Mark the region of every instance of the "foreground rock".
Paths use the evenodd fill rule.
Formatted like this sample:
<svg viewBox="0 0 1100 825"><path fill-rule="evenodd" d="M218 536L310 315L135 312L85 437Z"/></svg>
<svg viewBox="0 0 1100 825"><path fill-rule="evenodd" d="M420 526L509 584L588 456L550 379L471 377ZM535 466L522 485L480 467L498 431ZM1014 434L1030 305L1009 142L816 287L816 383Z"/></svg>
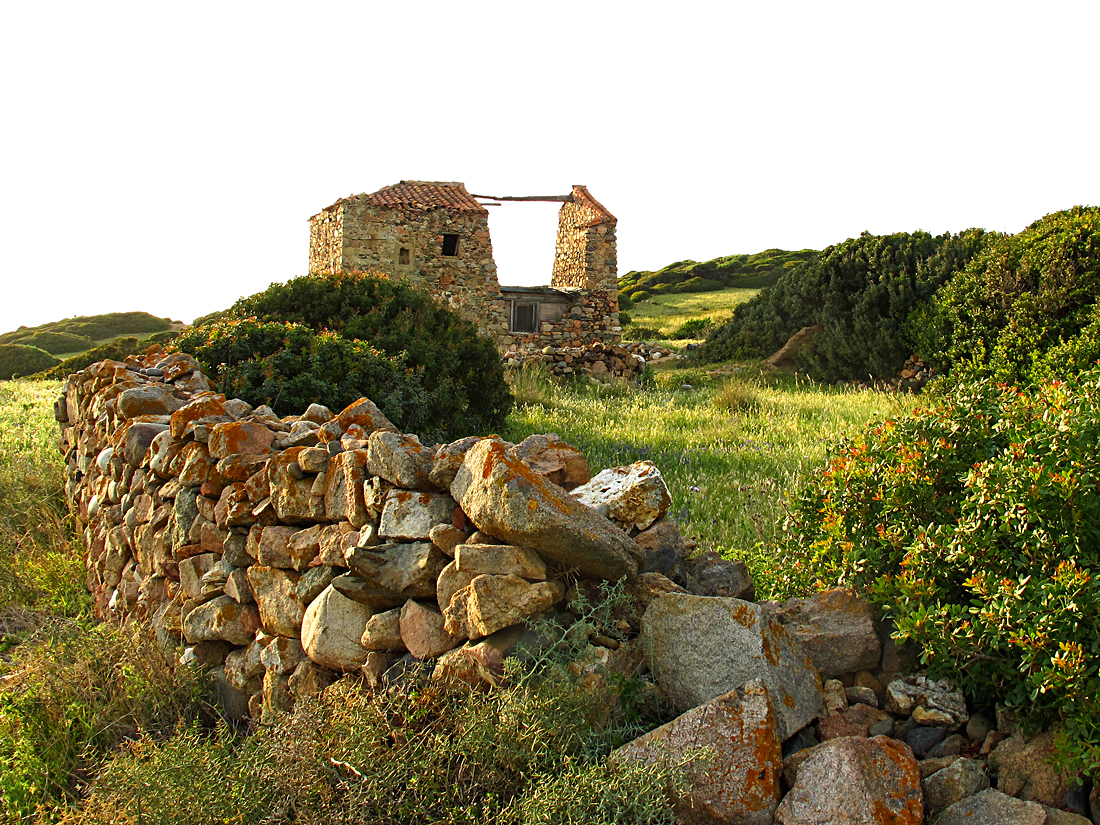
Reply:
<svg viewBox="0 0 1100 825"><path fill-rule="evenodd" d="M977 794L958 801L946 808L936 821L936 825L1046 825L1048 817L1042 806L1036 803L1019 800L992 789L986 789Z"/></svg>
<svg viewBox="0 0 1100 825"><path fill-rule="evenodd" d="M762 606L739 600L670 593L654 600L643 615L642 638L651 655L653 672L662 691L675 707L683 711L697 706L755 679L759 679L767 686L776 710L778 735L783 740L812 721L819 713L822 702L820 677L807 656Z"/></svg>
<svg viewBox="0 0 1100 825"><path fill-rule="evenodd" d="M759 680L754 680L684 714L673 721L642 736L614 752L611 757L612 764L635 762L646 764L678 765L688 761L687 776L690 788L686 797L678 801L677 814L680 822L701 825L713 823L739 823L743 825L770 825L780 798L781 753L775 714L766 686ZM709 751L706 757L692 762L692 754L703 748Z"/></svg>
<svg viewBox="0 0 1100 825"><path fill-rule="evenodd" d="M651 461L640 461L624 467L610 468L601 472L587 483L573 490L574 496L593 509L604 514L622 528L644 530L665 514L671 502L671 498L660 472Z"/></svg>
<svg viewBox="0 0 1100 825"><path fill-rule="evenodd" d="M814 747L807 753L799 753L787 759L798 761L793 787L776 810L775 820L783 825L822 825L829 822L838 825L921 825L924 816L919 770L911 751L905 744L880 735L873 738L847 737L830 740Z"/></svg>
<svg viewBox="0 0 1100 825"><path fill-rule="evenodd" d="M634 577L645 555L628 535L543 476L537 475L509 453L504 443L487 439L480 442L468 451L451 487L451 492L467 516L482 531L516 545L529 547L546 559L575 570L583 577L611 580Z"/></svg>
<svg viewBox="0 0 1100 825"><path fill-rule="evenodd" d="M360 644L367 622L374 612L371 608L345 597L330 585L325 591L312 602L306 610L302 623L301 644L309 658L318 665L338 671L350 672L356 670L366 661L369 651Z"/></svg>
<svg viewBox="0 0 1100 825"><path fill-rule="evenodd" d="M849 589L837 588L806 598L791 598L775 609L775 616L809 656L824 678L833 678L842 674L876 668L881 658L881 645L875 629L873 614L869 604Z"/></svg>

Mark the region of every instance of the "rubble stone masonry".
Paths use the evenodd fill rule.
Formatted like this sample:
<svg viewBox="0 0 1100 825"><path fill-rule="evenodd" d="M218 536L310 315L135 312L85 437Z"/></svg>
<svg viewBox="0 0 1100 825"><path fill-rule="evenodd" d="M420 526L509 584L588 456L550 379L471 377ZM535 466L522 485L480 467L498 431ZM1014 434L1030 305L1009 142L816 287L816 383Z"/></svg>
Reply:
<svg viewBox="0 0 1100 825"><path fill-rule="evenodd" d="M309 271L314 274L359 271L376 272L424 285L437 300L475 323L483 335L493 336L502 352L538 350L546 346L581 346L596 342L612 345L621 341L617 299L616 218L578 184L561 208L551 288L557 290L561 313L541 314L533 332L512 331L513 304L537 302L537 296L502 295L488 227L488 211L458 182L404 181L373 193L343 198L310 218Z"/></svg>

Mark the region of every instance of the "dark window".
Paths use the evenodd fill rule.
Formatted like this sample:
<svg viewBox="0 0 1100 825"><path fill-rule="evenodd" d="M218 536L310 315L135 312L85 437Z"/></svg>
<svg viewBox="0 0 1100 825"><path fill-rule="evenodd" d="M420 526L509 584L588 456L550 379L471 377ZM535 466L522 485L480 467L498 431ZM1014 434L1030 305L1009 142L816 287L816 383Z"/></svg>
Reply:
<svg viewBox="0 0 1100 825"><path fill-rule="evenodd" d="M512 331L517 332L535 332L538 318L538 304L534 303L525 303L527 304L514 303L512 315Z"/></svg>
<svg viewBox="0 0 1100 825"><path fill-rule="evenodd" d="M409 249L402 246L399 250L398 261L399 265L406 265L410 264L410 256Z"/></svg>
<svg viewBox="0 0 1100 825"><path fill-rule="evenodd" d="M458 256L458 249L459 235L455 234L443 234L442 255L445 256Z"/></svg>

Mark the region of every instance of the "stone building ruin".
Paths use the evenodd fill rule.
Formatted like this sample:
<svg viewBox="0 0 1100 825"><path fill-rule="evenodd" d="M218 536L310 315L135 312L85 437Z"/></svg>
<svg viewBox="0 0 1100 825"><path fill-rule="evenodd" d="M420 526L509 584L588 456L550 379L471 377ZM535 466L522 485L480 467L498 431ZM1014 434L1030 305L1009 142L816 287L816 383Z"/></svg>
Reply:
<svg viewBox="0 0 1100 825"><path fill-rule="evenodd" d="M621 340L618 312L616 218L581 185L574 185L569 195L502 197L471 195L461 182L403 181L376 191L341 199L310 218L309 272L313 274L359 271L376 272L424 285L437 300L476 323L482 334L494 337L501 351L535 350L547 346L581 346L594 343L615 344ZM485 201L561 201L551 283L547 286L500 286L493 256Z"/></svg>

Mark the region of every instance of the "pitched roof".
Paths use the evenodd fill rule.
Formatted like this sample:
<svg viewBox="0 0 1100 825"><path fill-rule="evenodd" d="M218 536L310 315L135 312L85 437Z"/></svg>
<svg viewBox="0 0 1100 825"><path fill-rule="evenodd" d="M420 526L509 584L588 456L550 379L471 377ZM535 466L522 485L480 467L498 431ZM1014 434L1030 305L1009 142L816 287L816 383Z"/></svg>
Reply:
<svg viewBox="0 0 1100 825"><path fill-rule="evenodd" d="M473 213L488 216L487 210L470 195L462 182L446 182L403 180L396 184L385 187L373 193L365 193L340 200L323 210L328 211L342 203L352 200L364 201L374 206L389 208L400 208L424 211L439 209Z"/></svg>
<svg viewBox="0 0 1100 825"><path fill-rule="evenodd" d="M600 203L590 194L585 185L573 185L572 190L574 202L581 204L598 213L599 217L592 220L588 225L595 225L601 223L617 223L617 219Z"/></svg>

